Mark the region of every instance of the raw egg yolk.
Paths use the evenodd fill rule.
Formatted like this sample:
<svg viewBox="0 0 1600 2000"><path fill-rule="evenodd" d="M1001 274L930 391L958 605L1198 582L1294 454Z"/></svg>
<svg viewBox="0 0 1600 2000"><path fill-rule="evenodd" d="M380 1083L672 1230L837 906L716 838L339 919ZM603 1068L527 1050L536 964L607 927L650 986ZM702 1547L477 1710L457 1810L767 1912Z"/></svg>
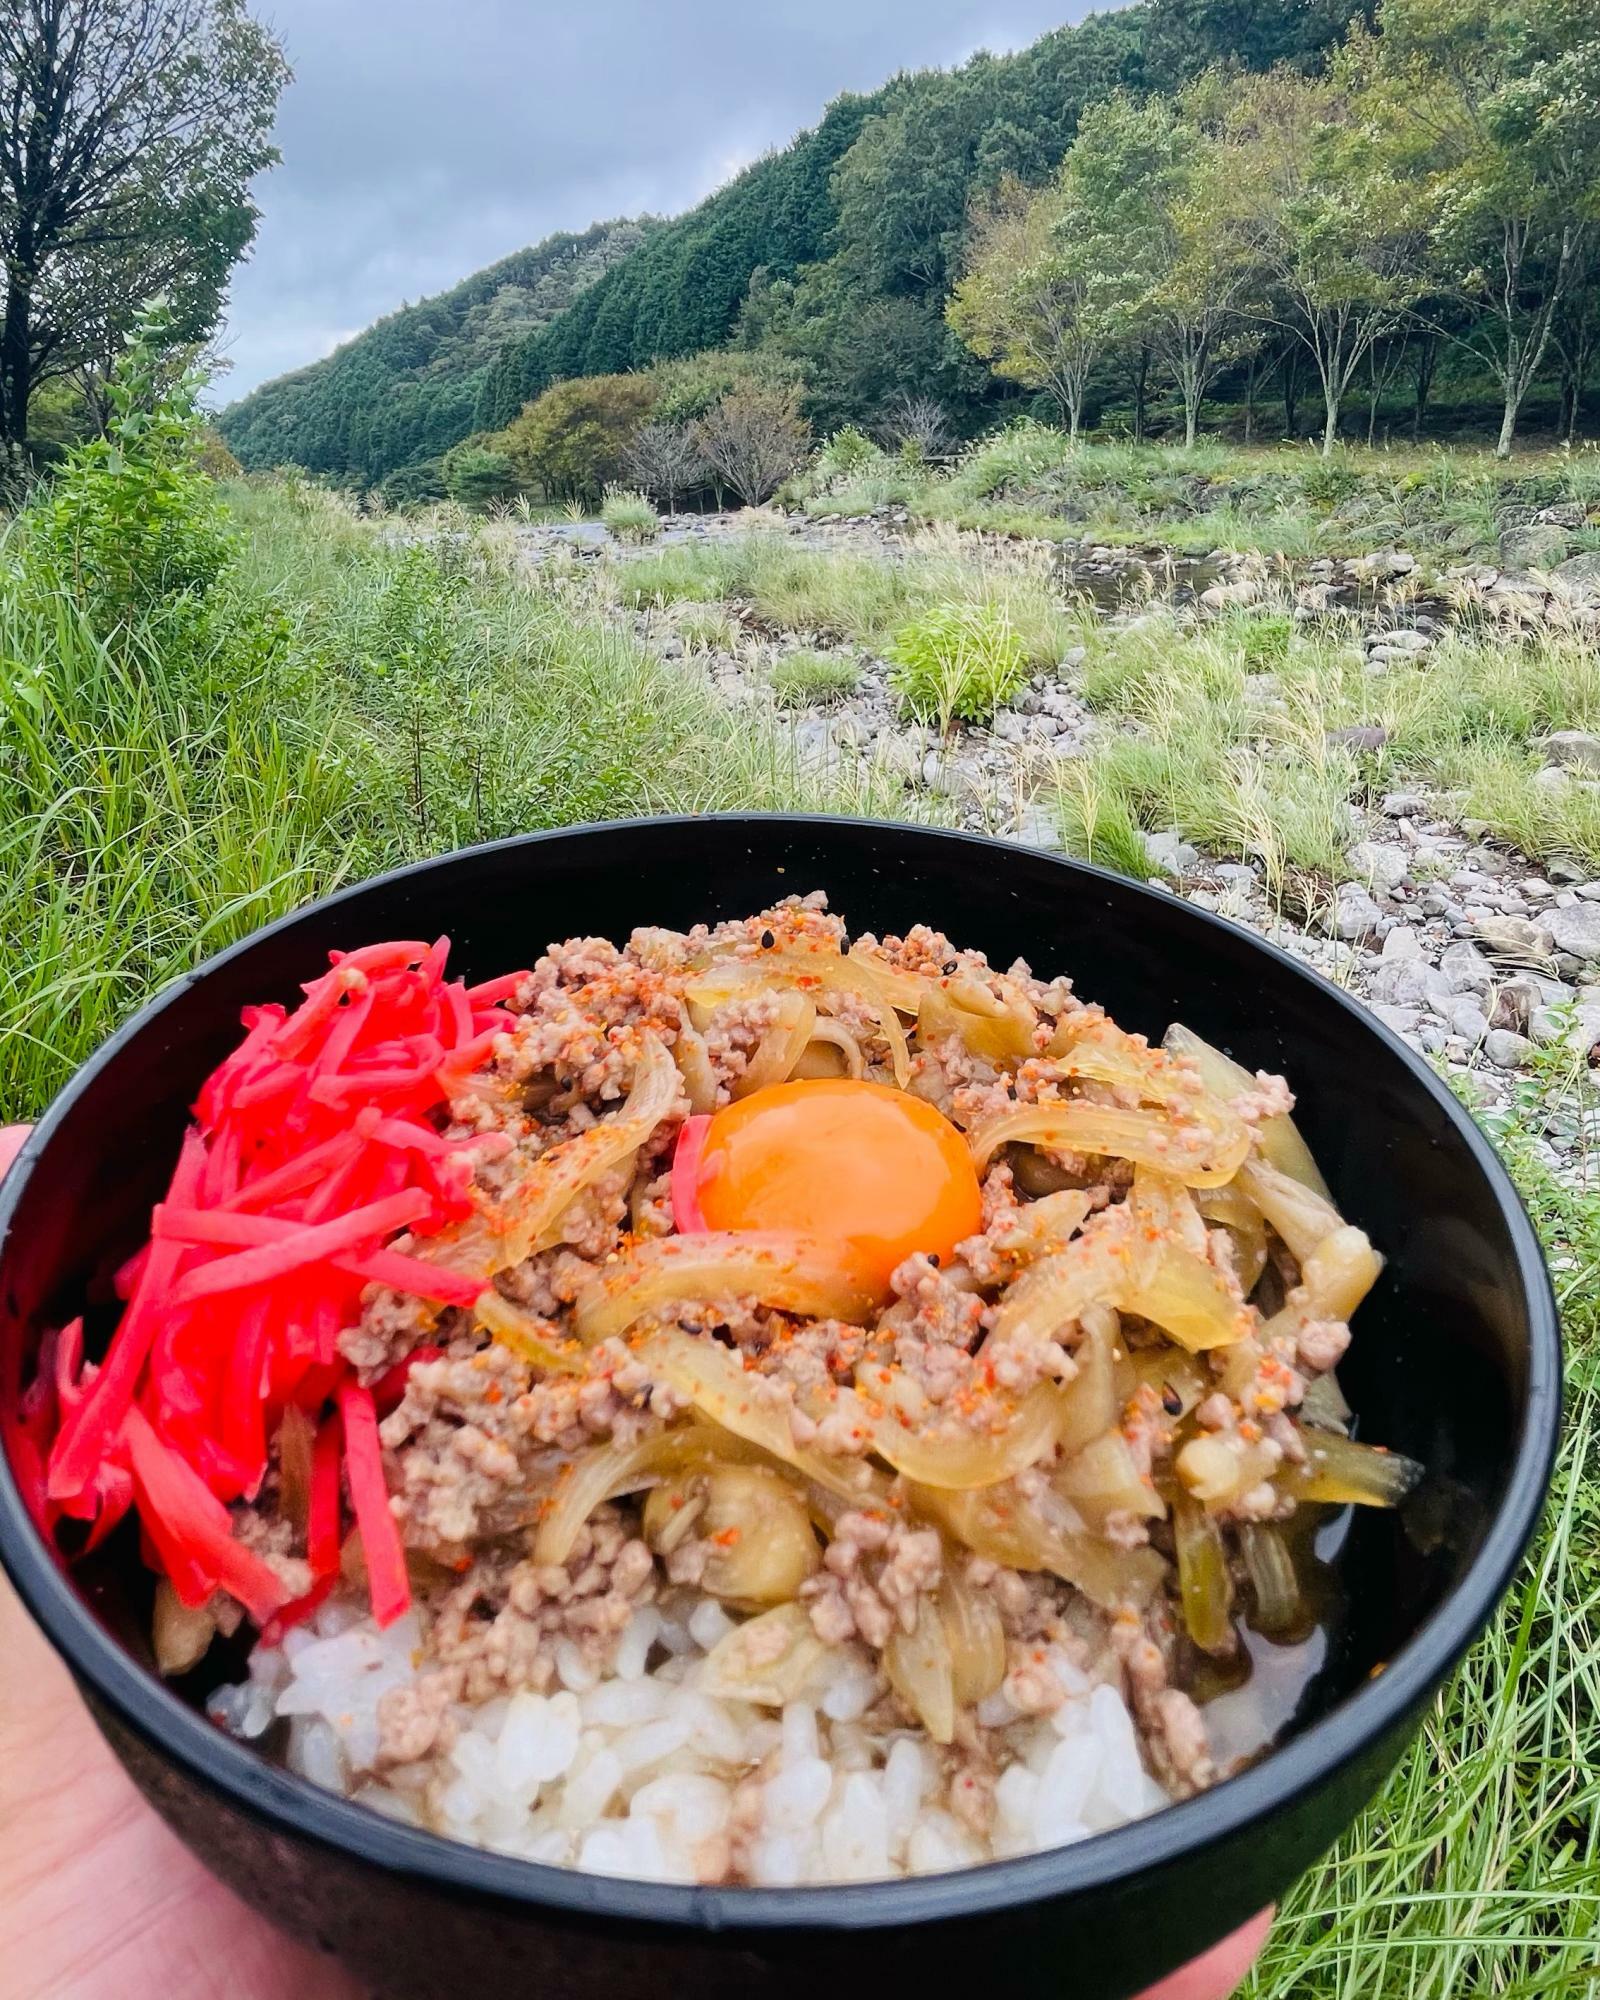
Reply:
<svg viewBox="0 0 1600 2000"><path fill-rule="evenodd" d="M893 1087L850 1079L812 1079L766 1087L714 1114L709 1124L697 1191L706 1226L713 1230L766 1230L794 1232L851 1243L861 1261L885 1282L900 1261L916 1251L948 1257L958 1242L981 1229L981 1201L977 1176L965 1138L934 1107Z"/></svg>

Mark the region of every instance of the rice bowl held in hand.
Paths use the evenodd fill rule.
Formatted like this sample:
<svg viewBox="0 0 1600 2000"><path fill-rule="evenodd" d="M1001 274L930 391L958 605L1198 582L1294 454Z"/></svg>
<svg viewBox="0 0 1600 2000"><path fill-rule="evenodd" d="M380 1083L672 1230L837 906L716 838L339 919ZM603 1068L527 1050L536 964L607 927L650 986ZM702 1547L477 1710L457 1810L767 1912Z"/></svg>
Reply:
<svg viewBox="0 0 1600 2000"><path fill-rule="evenodd" d="M815 894L725 924L571 940L475 987L450 977L447 942L349 943L297 1006L248 1009L239 1046L207 1080L147 1241L118 1274L123 1315L98 1366L75 1320L48 1337L7 1421L6 1450L40 1529L75 1557L135 1517L156 1583L153 1652L167 1674L216 1670L208 1714L316 1782L394 1819L530 1860L615 1876L772 1887L938 1872L1078 1841L1205 1790L1271 1747L1339 1624L1338 1510L1402 1501L1423 1468L1356 1437L1336 1370L1382 1260L1331 1201L1279 1076L1250 1073L1179 1025L1155 1048L1057 979L991 965L930 928L855 937Z"/></svg>

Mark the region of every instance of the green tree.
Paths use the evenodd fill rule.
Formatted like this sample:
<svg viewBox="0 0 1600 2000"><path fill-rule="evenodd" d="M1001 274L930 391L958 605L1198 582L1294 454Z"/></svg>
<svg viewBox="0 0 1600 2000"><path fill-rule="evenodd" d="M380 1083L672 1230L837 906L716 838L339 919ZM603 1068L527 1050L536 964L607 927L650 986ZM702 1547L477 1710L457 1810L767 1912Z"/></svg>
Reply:
<svg viewBox="0 0 1600 2000"><path fill-rule="evenodd" d="M248 182L278 157L268 142L275 106L289 72L278 45L237 0L16 0L0 9L0 279L0 450L15 468L27 447L29 404L38 382L105 366L134 322L141 301L161 293L171 302L167 324L176 342L199 343L215 326L228 273L249 242L257 221Z"/></svg>
<svg viewBox="0 0 1600 2000"><path fill-rule="evenodd" d="M1097 366L1131 336L1145 279L1102 196L1099 156L1087 169L1070 154L1055 185L1033 192L1009 177L972 219L967 268L946 311L951 326L973 351L991 361L998 376L1047 391L1061 407L1071 438L1078 438L1089 381Z"/></svg>
<svg viewBox="0 0 1600 2000"><path fill-rule="evenodd" d="M656 395L655 385L645 375L620 374L563 380L545 391L497 436L485 441L488 449L505 454L518 478L528 484L538 483L549 497L597 501L607 486L621 479L627 446L651 413Z"/></svg>
<svg viewBox="0 0 1600 2000"><path fill-rule="evenodd" d="M1294 337L1315 363L1324 400L1323 456L1334 450L1343 400L1372 346L1397 328L1426 284L1422 264L1426 238L1414 193L1370 142L1349 95L1335 83L1279 70L1264 77L1245 77L1227 91L1222 112L1225 174L1239 205L1235 212L1267 295L1255 311Z"/></svg>
<svg viewBox="0 0 1600 2000"><path fill-rule="evenodd" d="M468 440L445 454L442 467L446 491L449 497L468 507L481 508L512 498L519 489L514 464L507 453L487 447L473 440Z"/></svg>
<svg viewBox="0 0 1600 2000"><path fill-rule="evenodd" d="M1600 21L1590 0L1382 0L1378 35L1354 37L1344 63L1375 136L1426 207L1443 286L1469 310L1465 330L1451 333L1488 365L1502 392L1498 455L1508 456L1526 393L1544 363L1572 293L1584 283L1589 246L1600 231Z"/></svg>
<svg viewBox="0 0 1600 2000"><path fill-rule="evenodd" d="M693 425L693 436L704 462L749 506L762 505L803 462L810 447L810 432L800 413L797 392L750 382L733 389Z"/></svg>

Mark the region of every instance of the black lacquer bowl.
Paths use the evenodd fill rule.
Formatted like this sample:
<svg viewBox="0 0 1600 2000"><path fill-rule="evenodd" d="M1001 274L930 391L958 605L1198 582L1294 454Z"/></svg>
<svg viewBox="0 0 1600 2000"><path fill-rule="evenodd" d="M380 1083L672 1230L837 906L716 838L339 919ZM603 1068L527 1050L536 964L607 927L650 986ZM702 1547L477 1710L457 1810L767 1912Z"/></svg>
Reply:
<svg viewBox="0 0 1600 2000"><path fill-rule="evenodd" d="M1177 1017L1253 1067L1285 1072L1299 1095L1299 1119L1343 1210L1368 1230L1389 1261L1340 1375L1366 1432L1426 1462L1434 1501L1407 1520L1363 1511L1344 1549L1350 1611L1283 1747L1204 1796L1067 1849L934 1878L793 1890L705 1890L588 1876L490 1855L397 1825L325 1794L221 1735L152 1672L144 1633L150 1585L128 1546L86 1571L65 1573L32 1528L8 1470L0 1471L0 1557L137 1783L210 1868L287 1929L333 1950L385 1996L602 1994L606 2000L742 1992L989 1994L1027 1984L1089 2000L1125 1995L1208 1945L1276 1896L1348 1825L1400 1754L1425 1703L1492 1613L1539 1513L1557 1433L1561 1371L1556 1316L1537 1240L1488 1144L1428 1069L1345 995L1252 936L1161 893L1020 847L905 826L814 818L730 816L612 824L508 841L409 868L320 902L246 941L163 994L87 1064L54 1105L0 1190L0 1383L13 1385L41 1330L110 1295L110 1272L142 1237L198 1084L236 1041L241 1006L293 995L338 946L448 931L455 967L478 979L525 961L549 939L737 916L820 886L855 931L929 922L1004 964L1020 953L1044 976L1065 972L1127 1027L1157 1036Z"/></svg>

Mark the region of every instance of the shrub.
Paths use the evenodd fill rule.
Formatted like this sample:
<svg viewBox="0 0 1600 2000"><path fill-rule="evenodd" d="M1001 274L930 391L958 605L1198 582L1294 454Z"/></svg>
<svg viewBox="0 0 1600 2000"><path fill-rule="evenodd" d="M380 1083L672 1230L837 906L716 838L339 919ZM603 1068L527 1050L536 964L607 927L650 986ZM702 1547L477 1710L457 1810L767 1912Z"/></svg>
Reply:
<svg viewBox="0 0 1600 2000"><path fill-rule="evenodd" d="M387 507L406 507L426 505L447 498L444 465L442 458L432 458L418 463L401 467L387 475L376 490Z"/></svg>
<svg viewBox="0 0 1600 2000"><path fill-rule="evenodd" d="M518 490L518 480L511 459L505 452L465 442L446 454L442 466L445 487L448 497L467 507L481 508L512 499Z"/></svg>
<svg viewBox="0 0 1600 2000"><path fill-rule="evenodd" d="M867 435L854 425L847 425L834 433L827 439L817 454L814 470L818 486L825 490L838 483L846 482L880 458L879 449Z"/></svg>
<svg viewBox="0 0 1600 2000"><path fill-rule="evenodd" d="M768 679L779 707L791 708L827 704L855 693L860 681L860 671L856 662L846 654L802 651L783 656L774 665Z"/></svg>
<svg viewBox="0 0 1600 2000"><path fill-rule="evenodd" d="M200 465L204 428L195 403L203 378L189 371L174 372L169 316L164 307L147 308L107 387L112 414L104 436L71 448L49 496L27 516L27 551L42 583L68 589L101 633L129 626L157 610L180 622L191 622L236 555L237 544L215 486Z"/></svg>
<svg viewBox="0 0 1600 2000"><path fill-rule="evenodd" d="M660 522L654 507L642 494L614 487L607 490L601 512L602 522L619 540L641 544L655 539L659 532Z"/></svg>
<svg viewBox="0 0 1600 2000"><path fill-rule="evenodd" d="M1028 655L1007 614L991 603L941 604L898 628L887 651L893 666L892 682L907 712L946 728L953 717L983 723L1027 681Z"/></svg>

